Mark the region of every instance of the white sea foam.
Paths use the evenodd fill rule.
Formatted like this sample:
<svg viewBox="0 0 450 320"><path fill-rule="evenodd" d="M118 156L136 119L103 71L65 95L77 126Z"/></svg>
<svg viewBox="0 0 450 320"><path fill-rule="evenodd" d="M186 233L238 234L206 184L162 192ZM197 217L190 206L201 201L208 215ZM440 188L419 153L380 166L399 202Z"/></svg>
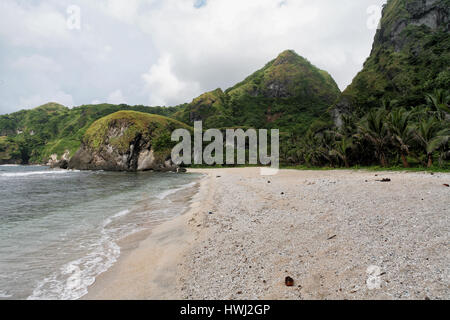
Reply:
<svg viewBox="0 0 450 320"><path fill-rule="evenodd" d="M80 172L77 170L69 170L71 171L65 170L56 170L54 171L35 171L23 172L3 173L0 174L0 177L20 177L36 175L46 175L63 174L67 174L73 172Z"/></svg>
<svg viewBox="0 0 450 320"><path fill-rule="evenodd" d="M191 182L193 183L190 183L178 188L168 190L163 192L156 196L158 199L163 200L169 196L169 195L174 194L185 189L192 187L196 185L196 182Z"/></svg>
<svg viewBox="0 0 450 320"><path fill-rule="evenodd" d="M94 250L81 258L70 262L62 266L59 271L54 273L49 277L41 281L33 291L32 295L27 298L29 300L75 300L80 298L88 293L88 288L95 282L95 278L100 274L108 270L117 260L120 255L120 248L107 234L105 230L102 230L102 237L96 245Z"/></svg>
<svg viewBox="0 0 450 320"><path fill-rule="evenodd" d="M120 256L120 248L117 243L122 238L148 228L147 222L162 223L173 217L173 212L164 206L154 210L149 210L131 205L129 209L110 212L108 216L97 222L98 226L89 231L89 237L79 237L77 243L80 247L75 250L75 256L72 261L59 264L58 268L49 273L45 278L41 277L39 281L27 299L32 300L73 300L81 298L88 293L88 289L99 275L111 268ZM185 189L195 186L197 182L191 182L160 193L154 197L162 200L170 195ZM51 173L52 171L43 171L43 173ZM53 171L56 172L68 172L66 171ZM171 206L167 200L167 205Z"/></svg>
<svg viewBox="0 0 450 320"><path fill-rule="evenodd" d="M9 298L13 296L8 293L8 292L0 290L0 298Z"/></svg>
<svg viewBox="0 0 450 320"><path fill-rule="evenodd" d="M103 227L105 227L112 223L115 219L125 216L130 213L130 210L126 209L122 211L121 211L114 215L106 219L103 224Z"/></svg>

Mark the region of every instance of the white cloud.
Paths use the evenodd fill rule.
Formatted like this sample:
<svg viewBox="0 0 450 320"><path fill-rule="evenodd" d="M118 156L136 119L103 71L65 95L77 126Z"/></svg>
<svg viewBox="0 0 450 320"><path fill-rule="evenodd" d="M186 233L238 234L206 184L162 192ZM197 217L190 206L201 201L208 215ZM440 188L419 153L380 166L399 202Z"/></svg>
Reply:
<svg viewBox="0 0 450 320"><path fill-rule="evenodd" d="M190 101L201 93L221 87L225 89L240 81L286 49L293 49L319 67L330 72L343 90L361 68L364 60L369 55L375 30L367 28L368 20L373 19L373 12L367 9L373 5L383 5L387 0L322 0L318 1L300 0L130 0L77 0L75 4L81 8L81 30L69 30L66 23L68 6L74 4L73 0L0 0L0 57L1 79L6 83L0 87L0 112L13 110L20 105L20 96L45 97L58 91L67 92L78 102L87 103L102 96L111 101L133 104L172 105Z"/></svg>
<svg viewBox="0 0 450 320"><path fill-rule="evenodd" d="M29 71L50 72L59 72L62 70L61 66L52 59L41 55L33 54L35 55L21 57L12 63L13 68L25 70Z"/></svg>
<svg viewBox="0 0 450 320"><path fill-rule="evenodd" d="M121 90L115 90L108 95L107 99L107 103L114 104L119 104L126 103L126 100Z"/></svg>
<svg viewBox="0 0 450 320"><path fill-rule="evenodd" d="M179 79L173 72L170 56L165 55L154 65L150 69L149 71L141 76L145 83L145 89L147 89L150 95L150 99L149 101L151 105L167 105L172 103L176 104L176 101L186 101L193 97L199 90L199 85L195 82L185 82Z"/></svg>
<svg viewBox="0 0 450 320"><path fill-rule="evenodd" d="M356 2L352 0L337 1L333 0L311 1L301 0L293 1L265 0L252 1L230 0L211 0L204 6L198 9L193 6L193 1L164 0L156 11L140 13L139 18L140 25L151 37L153 42L161 54L171 56L173 76L184 79L187 84L198 83L201 90L209 90L220 86L225 88L241 80L250 73L260 68L279 53L287 49L293 49L319 67L328 71L334 76L343 90L362 66L361 55L368 56L375 31L367 29L367 7L377 1L380 6L385 0L367 0Z"/></svg>
<svg viewBox="0 0 450 320"><path fill-rule="evenodd" d="M43 2L39 5L23 4L19 4L14 1L1 1L0 6L0 35L8 40L14 45L19 46L23 45L28 46L33 46L41 48L48 46L61 46L65 41L69 39L69 30L67 29L66 18L63 12L55 10L55 8Z"/></svg>
<svg viewBox="0 0 450 320"><path fill-rule="evenodd" d="M136 16L138 12L140 4L143 1L137 0L125 0L127 1L119 0L105 0L101 1L100 0L100 4L103 9L105 13L119 20L126 22L132 22Z"/></svg>

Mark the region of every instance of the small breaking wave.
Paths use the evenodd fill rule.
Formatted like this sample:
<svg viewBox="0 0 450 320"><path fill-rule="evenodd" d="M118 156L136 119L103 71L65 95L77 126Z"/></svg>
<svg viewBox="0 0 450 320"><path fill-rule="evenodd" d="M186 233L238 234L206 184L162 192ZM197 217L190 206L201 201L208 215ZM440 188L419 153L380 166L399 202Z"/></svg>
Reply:
<svg viewBox="0 0 450 320"><path fill-rule="evenodd" d="M114 215L106 219L103 224L103 227L105 227L112 223L115 219L125 216L130 213L130 210L126 209L126 210L121 211Z"/></svg>
<svg viewBox="0 0 450 320"><path fill-rule="evenodd" d="M0 177L20 177L36 175L46 175L63 174L67 174L73 172L80 172L77 170L69 170L71 171L65 170L57 170L55 171L37 171L23 172L3 173L0 174Z"/></svg>
<svg viewBox="0 0 450 320"><path fill-rule="evenodd" d="M187 184L180 187L179 188L171 189L168 190L163 192L156 196L158 199L163 200L169 196L178 192L195 186L196 184L196 182L192 182L192 183Z"/></svg>
<svg viewBox="0 0 450 320"><path fill-rule="evenodd" d="M47 264L51 261L54 265L47 271L43 272L34 278L33 284L25 289L20 299L37 300L76 300L86 295L91 285L95 282L97 277L111 268L119 259L121 252L119 241L130 235L143 231L165 222L181 213L188 204L183 201L169 201L165 198L176 193L196 186L197 182L182 176L168 180L166 175L157 176L149 175L149 181L142 184L140 189L130 191L125 187L125 193L115 193L111 196L90 200L86 204L78 205L69 208L72 215L58 214L58 220L55 224L55 228L59 228L63 222L71 228L63 228L64 233L57 237L53 237L44 250L49 252L56 247L67 256L58 255L57 259L39 262ZM58 170L46 170L40 171L29 168L27 172L10 172L0 173L0 177L4 176L15 177L37 175L49 176L49 180L53 183L52 175L59 174L70 174L72 171ZM17 294L14 290L9 292L0 290L0 298L9 299L12 292L15 298ZM17 284L7 281L5 286L1 285L1 289L15 288ZM131 180L128 176L124 176L119 182ZM28 183L27 179L20 179L16 183ZM149 190L149 194L142 195L142 189ZM64 179L55 179L60 183L65 183ZM92 178L102 182L93 175L88 175ZM74 180L79 180L77 175L73 175ZM134 180L128 184L134 186ZM8 181L8 179L1 179L0 181ZM34 181L39 178L29 180Z"/></svg>
<svg viewBox="0 0 450 320"><path fill-rule="evenodd" d="M49 277L41 281L33 291L32 295L27 298L27 300L75 300L80 298L88 293L88 288L94 283L97 276L106 271L115 263L120 255L120 248L107 234L104 229L102 232L103 235L96 247L92 252L81 258L70 262L61 267L59 271L54 273Z"/></svg>
<svg viewBox="0 0 450 320"><path fill-rule="evenodd" d="M3 298L10 298L13 296L11 295L7 292L5 291L1 291L0 289L0 299Z"/></svg>

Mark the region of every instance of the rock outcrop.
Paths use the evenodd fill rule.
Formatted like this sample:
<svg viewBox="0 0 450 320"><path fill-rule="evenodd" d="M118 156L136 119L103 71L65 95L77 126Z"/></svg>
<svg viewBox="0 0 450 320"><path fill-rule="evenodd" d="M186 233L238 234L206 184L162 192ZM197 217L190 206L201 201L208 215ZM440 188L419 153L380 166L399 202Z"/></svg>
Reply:
<svg viewBox="0 0 450 320"><path fill-rule="evenodd" d="M424 26L431 30L435 31L442 27L444 31L449 31L449 17L448 17L450 5L449 1L435 0L395 0L388 4L384 12L385 18L381 27L375 36L374 47L385 44L393 46L397 52L401 51L407 43L409 37L402 32L409 26Z"/></svg>
<svg viewBox="0 0 450 320"><path fill-rule="evenodd" d="M56 154L52 154L46 164L46 165L51 167L52 168L56 168L67 169L69 165L70 157L70 151L68 150L67 149L61 157L61 159L58 159L58 155Z"/></svg>
<svg viewBox="0 0 450 320"><path fill-rule="evenodd" d="M425 103L425 94L438 89L448 90L450 86L450 57L448 53L450 49L449 20L450 0L389 0L383 9L383 13L379 29L376 34L371 53L365 63L362 71L353 79L352 83L342 94L340 99L330 111L336 124L340 126L342 114L357 112L361 117L368 109L380 107L383 101L390 101L392 107L402 107L419 106Z"/></svg>
<svg viewBox="0 0 450 320"><path fill-rule="evenodd" d="M170 160L170 154L173 143L170 139L172 131L179 128L191 129L182 123L162 116L153 115L131 111L121 111L103 118L93 123L86 133L81 147L70 160L68 165L68 169L118 171L145 171L149 170L162 171L177 171L177 166Z"/></svg>

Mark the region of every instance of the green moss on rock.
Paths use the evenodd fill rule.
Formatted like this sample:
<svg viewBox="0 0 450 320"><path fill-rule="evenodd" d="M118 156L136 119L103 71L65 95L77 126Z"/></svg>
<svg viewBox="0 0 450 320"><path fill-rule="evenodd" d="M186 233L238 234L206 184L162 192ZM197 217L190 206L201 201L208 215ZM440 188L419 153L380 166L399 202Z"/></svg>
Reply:
<svg viewBox="0 0 450 320"><path fill-rule="evenodd" d="M163 116L155 115L132 111L120 111L98 120L92 124L86 132L83 140L85 144L94 150L98 150L102 146L109 143L119 151L123 153L127 151L130 145L137 137L141 137L145 139L150 140L161 135L165 135L170 131L180 128L190 129L190 127L183 123Z"/></svg>

